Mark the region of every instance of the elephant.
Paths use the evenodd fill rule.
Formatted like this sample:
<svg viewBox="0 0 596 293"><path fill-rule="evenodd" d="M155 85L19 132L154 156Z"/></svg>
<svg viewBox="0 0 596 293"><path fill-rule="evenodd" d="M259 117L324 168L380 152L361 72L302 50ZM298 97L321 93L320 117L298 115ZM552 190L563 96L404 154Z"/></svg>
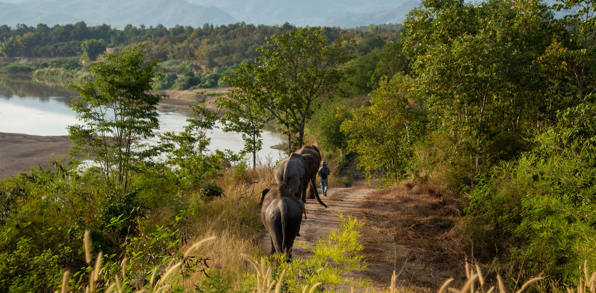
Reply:
<svg viewBox="0 0 596 293"><path fill-rule="evenodd" d="M261 209L261 218L264 225L270 235L271 243L271 254L276 253L284 253L290 260L292 256L292 247L300 227L302 219L302 208L296 197L290 192L285 184L278 184L274 183L268 188L263 190L260 201Z"/></svg>
<svg viewBox="0 0 596 293"><path fill-rule="evenodd" d="M297 154L291 154L290 156L285 158L280 161L274 169L274 173L277 184L285 184L290 192L297 197L302 193L302 189L304 186L305 163L303 157Z"/></svg>
<svg viewBox="0 0 596 293"><path fill-rule="evenodd" d="M320 152L318 148L313 145L308 146L304 146L299 150L294 153L302 156L305 162L305 175L308 181L306 186L310 187L309 190L310 190L308 198L310 199L315 198L320 201L318 190L316 187L316 177L321 163L322 157ZM307 188L303 188L300 198L305 202L307 192Z"/></svg>
<svg viewBox="0 0 596 293"><path fill-rule="evenodd" d="M298 198L301 198L305 203L305 193L310 181L307 172L311 166L308 166L305 157L309 160L308 164L312 164L312 157L301 155L293 152L289 157L282 159L274 169L274 173L277 184L286 184L288 190ZM319 203L324 206L327 207L321 200L316 192L316 197ZM313 188L316 189L315 186L313 183Z"/></svg>

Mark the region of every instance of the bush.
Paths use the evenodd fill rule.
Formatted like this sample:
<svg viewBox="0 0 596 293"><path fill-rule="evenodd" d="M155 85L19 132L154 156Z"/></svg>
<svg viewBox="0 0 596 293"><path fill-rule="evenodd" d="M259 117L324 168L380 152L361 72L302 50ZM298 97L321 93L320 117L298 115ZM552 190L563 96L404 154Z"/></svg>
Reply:
<svg viewBox="0 0 596 293"><path fill-rule="evenodd" d="M349 179L345 176L341 178L342 183L346 186L344 187L350 187L352 185Z"/></svg>
<svg viewBox="0 0 596 293"><path fill-rule="evenodd" d="M537 137L536 143L540 146L523 155L517 161L504 163L499 167L493 168L490 179L482 182L471 194L471 203L467 210L474 224L473 234L479 244L494 255L502 255L509 247L509 259L533 275L542 270L561 284L572 285L580 273L579 266L586 260L593 264L596 260L596 248L593 244L596 240L596 159L596 146L593 129L596 116L596 108L594 104L589 103L559 113L560 124Z"/></svg>
<svg viewBox="0 0 596 293"><path fill-rule="evenodd" d="M211 180L203 185L200 190L201 195L207 197L207 198L220 197L223 195L223 188L218 185L214 180Z"/></svg>

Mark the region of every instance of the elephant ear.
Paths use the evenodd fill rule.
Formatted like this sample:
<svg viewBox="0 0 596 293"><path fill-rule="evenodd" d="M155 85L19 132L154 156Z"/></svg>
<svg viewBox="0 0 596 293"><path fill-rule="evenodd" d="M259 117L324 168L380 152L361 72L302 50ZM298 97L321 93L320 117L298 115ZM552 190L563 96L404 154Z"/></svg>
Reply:
<svg viewBox="0 0 596 293"><path fill-rule="evenodd" d="M262 195L260 200L259 205L262 205L264 200L265 195L271 190L267 188L262 191Z"/></svg>

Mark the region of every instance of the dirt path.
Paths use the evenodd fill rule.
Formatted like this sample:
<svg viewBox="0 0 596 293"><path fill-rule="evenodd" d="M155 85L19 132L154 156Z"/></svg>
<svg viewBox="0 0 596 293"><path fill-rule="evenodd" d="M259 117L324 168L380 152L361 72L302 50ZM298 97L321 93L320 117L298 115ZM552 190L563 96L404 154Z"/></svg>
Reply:
<svg viewBox="0 0 596 293"><path fill-rule="evenodd" d="M397 285L413 292L432 292L439 288L444 281L451 277L462 278L463 248L456 234L456 224L459 217L459 208L452 198L438 193L427 186L415 186L410 185L383 189L372 189L365 187L341 188L332 188L323 200L329 207L325 209L314 200L305 203L309 219L303 220L300 235L295 241L305 243L311 246L315 244L316 240L325 237L332 231L340 228L337 213L341 212L345 216L351 215L366 223L361 232L365 235L360 240L365 246L364 252L367 269L354 276L367 278L371 280L375 290L382 291L390 285L391 277L394 270L398 273ZM309 258L311 253L295 245L293 257ZM270 251L270 239L268 234L261 240L266 251Z"/></svg>

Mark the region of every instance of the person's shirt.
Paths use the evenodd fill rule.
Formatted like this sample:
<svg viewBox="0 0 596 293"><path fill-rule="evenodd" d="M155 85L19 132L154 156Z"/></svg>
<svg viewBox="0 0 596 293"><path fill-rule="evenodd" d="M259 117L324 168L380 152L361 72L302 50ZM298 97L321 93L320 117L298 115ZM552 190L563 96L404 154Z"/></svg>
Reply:
<svg viewBox="0 0 596 293"><path fill-rule="evenodd" d="M328 176L330 172L330 169L326 166L324 166L319 169L318 173L322 180L323 179L327 179Z"/></svg>
<svg viewBox="0 0 596 293"><path fill-rule="evenodd" d="M299 200L299 202L301 206L302 209L305 209L305 205L303 201L301 200Z"/></svg>

